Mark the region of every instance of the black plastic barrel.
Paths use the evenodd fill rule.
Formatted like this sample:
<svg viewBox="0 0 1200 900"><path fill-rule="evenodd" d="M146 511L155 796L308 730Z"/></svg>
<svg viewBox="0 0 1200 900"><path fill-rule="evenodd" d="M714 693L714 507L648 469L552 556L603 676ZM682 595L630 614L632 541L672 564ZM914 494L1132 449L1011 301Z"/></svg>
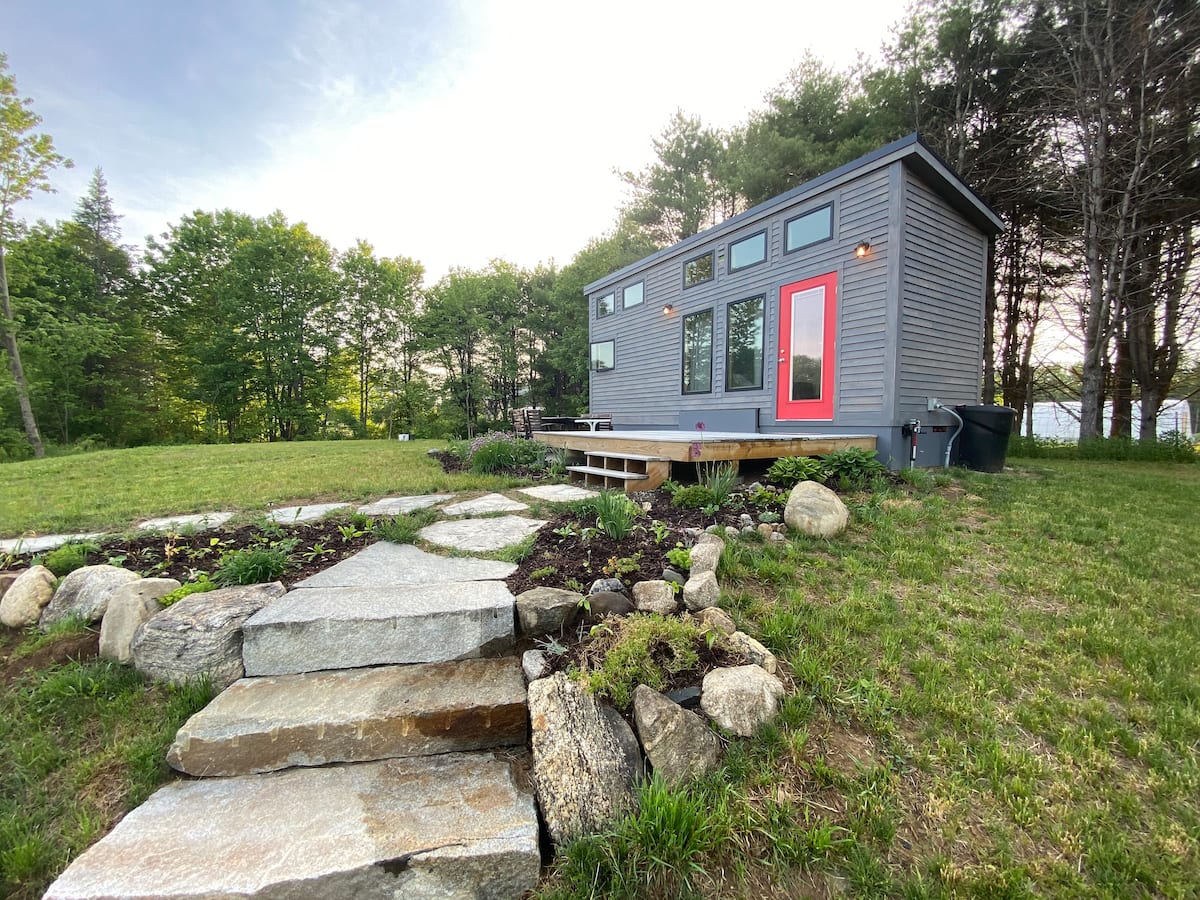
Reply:
<svg viewBox="0 0 1200 900"><path fill-rule="evenodd" d="M963 418L963 427L957 442L957 458L960 463L974 470L992 473L1000 472L1004 467L1009 441L1017 411L1009 407L981 405L959 405L954 410Z"/></svg>

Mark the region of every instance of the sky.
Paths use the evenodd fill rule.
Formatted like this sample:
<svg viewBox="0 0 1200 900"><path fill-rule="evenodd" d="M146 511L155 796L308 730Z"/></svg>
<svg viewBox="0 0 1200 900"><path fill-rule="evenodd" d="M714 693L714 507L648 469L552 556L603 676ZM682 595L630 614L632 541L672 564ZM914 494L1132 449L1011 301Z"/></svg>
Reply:
<svg viewBox="0 0 1200 900"><path fill-rule="evenodd" d="M858 0L850 8L824 0L759 3L494 0L377 0L0 0L0 44L22 97L30 97L46 131L75 166L52 176L58 193L33 197L15 210L25 220L68 218L96 166L103 168L127 243L139 245L193 210L227 207L260 216L279 208L342 251L364 238L382 255L417 258L433 282L452 267L479 268L495 257L528 267L551 261L564 266L588 241L609 231L628 193L615 171L640 169L652 160L652 142L678 107L717 128L742 123L808 50L836 67L849 66L862 54L876 60L904 6L897 0Z"/></svg>

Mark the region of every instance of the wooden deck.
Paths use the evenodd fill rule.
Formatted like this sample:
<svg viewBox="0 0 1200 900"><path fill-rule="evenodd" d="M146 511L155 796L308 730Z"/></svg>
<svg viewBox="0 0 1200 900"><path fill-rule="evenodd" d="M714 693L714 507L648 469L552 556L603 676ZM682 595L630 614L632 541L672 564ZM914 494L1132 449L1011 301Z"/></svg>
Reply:
<svg viewBox="0 0 1200 900"><path fill-rule="evenodd" d="M549 446L587 453L633 454L680 462L709 461L733 461L745 459L772 459L781 457L822 455L845 448L876 449L875 435L774 434L682 431L613 431L609 432L563 431L559 432L535 432L533 438Z"/></svg>

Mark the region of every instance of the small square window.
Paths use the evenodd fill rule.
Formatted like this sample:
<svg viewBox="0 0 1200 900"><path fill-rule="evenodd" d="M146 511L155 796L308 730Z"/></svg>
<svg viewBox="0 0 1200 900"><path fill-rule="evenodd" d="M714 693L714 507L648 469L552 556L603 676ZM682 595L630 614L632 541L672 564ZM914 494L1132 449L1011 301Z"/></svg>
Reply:
<svg viewBox="0 0 1200 900"><path fill-rule="evenodd" d="M615 361L615 349L613 340L591 343L591 359L590 368L594 371L601 371L613 369Z"/></svg>
<svg viewBox="0 0 1200 900"><path fill-rule="evenodd" d="M624 288L623 295L623 308L628 308L642 304L644 300L644 282L638 282Z"/></svg>
<svg viewBox="0 0 1200 900"><path fill-rule="evenodd" d="M615 293L611 292L598 298L596 302L596 318L602 318L613 314L615 310Z"/></svg>
<svg viewBox="0 0 1200 900"><path fill-rule="evenodd" d="M729 271L732 272L752 266L762 262L766 259L766 233L763 231L733 243L729 246Z"/></svg>
<svg viewBox="0 0 1200 900"><path fill-rule="evenodd" d="M785 224L785 252L792 252L828 239L832 237L832 204L830 204L790 220Z"/></svg>
<svg viewBox="0 0 1200 900"><path fill-rule="evenodd" d="M714 276L714 255L711 251L687 261L684 265L684 288L712 280Z"/></svg>

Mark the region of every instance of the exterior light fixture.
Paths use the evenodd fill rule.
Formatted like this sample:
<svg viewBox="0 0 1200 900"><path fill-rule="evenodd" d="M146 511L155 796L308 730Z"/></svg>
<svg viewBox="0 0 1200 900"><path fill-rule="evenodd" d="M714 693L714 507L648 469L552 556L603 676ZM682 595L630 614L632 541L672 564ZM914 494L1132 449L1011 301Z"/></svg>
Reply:
<svg viewBox="0 0 1200 900"><path fill-rule="evenodd" d="M855 251L856 256L860 258L864 257L869 253L871 246L869 242L865 240L861 240L856 246Z"/></svg>
<svg viewBox="0 0 1200 900"><path fill-rule="evenodd" d="M664 315L669 315L674 312L674 307L670 304L666 304L662 307L662 311Z"/></svg>

